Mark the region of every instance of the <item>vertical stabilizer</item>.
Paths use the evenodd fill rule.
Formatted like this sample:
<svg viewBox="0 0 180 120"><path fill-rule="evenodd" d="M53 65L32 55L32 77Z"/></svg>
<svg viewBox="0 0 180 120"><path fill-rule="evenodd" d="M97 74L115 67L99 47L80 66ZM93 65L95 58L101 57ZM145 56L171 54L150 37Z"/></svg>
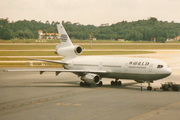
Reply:
<svg viewBox="0 0 180 120"><path fill-rule="evenodd" d="M62 24L61 22L61 24L57 24L58 31L61 43L61 47L64 47L73 46L73 45L69 37Z"/></svg>

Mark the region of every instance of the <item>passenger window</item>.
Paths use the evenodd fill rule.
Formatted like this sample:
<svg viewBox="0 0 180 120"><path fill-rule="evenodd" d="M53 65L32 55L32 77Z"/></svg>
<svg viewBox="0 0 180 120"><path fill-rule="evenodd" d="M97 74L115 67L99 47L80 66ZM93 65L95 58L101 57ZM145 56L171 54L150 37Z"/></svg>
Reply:
<svg viewBox="0 0 180 120"><path fill-rule="evenodd" d="M163 65L158 65L157 68L163 68Z"/></svg>

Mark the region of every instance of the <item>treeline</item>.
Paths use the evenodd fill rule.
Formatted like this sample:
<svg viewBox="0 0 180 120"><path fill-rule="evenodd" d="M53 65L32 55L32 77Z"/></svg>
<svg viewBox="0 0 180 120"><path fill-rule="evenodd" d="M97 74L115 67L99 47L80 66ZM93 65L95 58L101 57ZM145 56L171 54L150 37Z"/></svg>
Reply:
<svg viewBox="0 0 180 120"><path fill-rule="evenodd" d="M158 21L157 18L151 18L147 20L140 20L132 22L123 21L109 26L101 26L97 27L93 25L81 25L77 23L66 22L62 21L62 23L67 31L70 37L74 39L78 39L82 40L95 38L101 40L116 40L121 39L137 41L141 40L144 41L150 41L156 39L157 42L163 42L168 38L173 38L179 35L180 35L180 23L175 23L172 21L171 23L164 21ZM4 39L6 40L14 38L25 39L38 39L38 30L42 30L45 33L57 33L57 30L56 25L60 22L54 22L54 20L51 24L48 20L46 23L41 22L38 22L34 20L28 21L26 20L14 22L9 22L5 19L0 19L0 39Z"/></svg>

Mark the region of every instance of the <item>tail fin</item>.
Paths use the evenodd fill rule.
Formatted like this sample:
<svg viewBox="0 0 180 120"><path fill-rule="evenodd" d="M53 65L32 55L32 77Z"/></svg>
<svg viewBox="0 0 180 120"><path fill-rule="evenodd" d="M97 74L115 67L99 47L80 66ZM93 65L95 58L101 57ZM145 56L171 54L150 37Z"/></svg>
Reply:
<svg viewBox="0 0 180 120"><path fill-rule="evenodd" d="M72 42L69 37L62 24L58 24L57 26L60 39L61 43L61 45L57 45L56 48L56 53L61 56L63 56L68 59L69 58L73 58L82 53L83 50L82 47L76 45L75 47L72 43Z"/></svg>
<svg viewBox="0 0 180 120"><path fill-rule="evenodd" d="M61 47L73 46L73 45L70 38L69 37L67 33L62 24L61 22L61 24L57 24L57 27L60 39L61 43Z"/></svg>

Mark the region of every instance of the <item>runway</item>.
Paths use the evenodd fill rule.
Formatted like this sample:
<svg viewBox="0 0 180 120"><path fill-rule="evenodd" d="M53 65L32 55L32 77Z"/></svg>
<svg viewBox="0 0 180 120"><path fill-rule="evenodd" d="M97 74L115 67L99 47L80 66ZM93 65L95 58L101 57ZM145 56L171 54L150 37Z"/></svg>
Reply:
<svg viewBox="0 0 180 120"><path fill-rule="evenodd" d="M180 92L168 91L163 91L158 89L161 85L161 83L169 82L171 81L180 84L180 51L159 51L155 54L139 55L129 55L127 56L142 57L148 57L160 59L164 61L169 64L172 69L172 74L168 77L164 79L158 80L151 84L153 88L158 90L147 91L147 83L143 83L143 92L140 91L140 83L137 83L131 80L122 80L122 86L114 87L110 85L111 79L102 79L104 85L101 87L91 86L93 87L79 87L80 79L75 75L71 73L61 73L57 76L53 73L45 72L42 76L37 72L3 72L2 69L12 69L10 68L0 68L0 120L11 120L9 119L18 120L70 120L111 120L109 119L116 120L161 120L159 119L168 120L179 120L180 116L180 98L179 96ZM23 69L21 68L11 68L14 69Z"/></svg>

